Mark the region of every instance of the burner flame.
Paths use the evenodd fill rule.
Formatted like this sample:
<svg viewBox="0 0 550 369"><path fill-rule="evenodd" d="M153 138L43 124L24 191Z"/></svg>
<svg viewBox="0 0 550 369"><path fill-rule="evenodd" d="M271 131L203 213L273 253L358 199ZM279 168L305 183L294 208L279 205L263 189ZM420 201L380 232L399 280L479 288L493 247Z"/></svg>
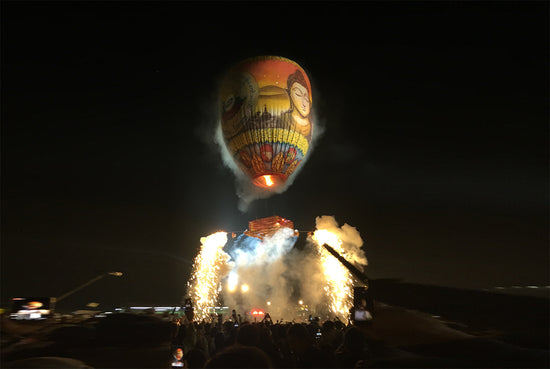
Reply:
<svg viewBox="0 0 550 369"><path fill-rule="evenodd" d="M265 181L266 186L270 187L274 185L274 183L271 177L271 175L265 175L262 177L266 180Z"/></svg>

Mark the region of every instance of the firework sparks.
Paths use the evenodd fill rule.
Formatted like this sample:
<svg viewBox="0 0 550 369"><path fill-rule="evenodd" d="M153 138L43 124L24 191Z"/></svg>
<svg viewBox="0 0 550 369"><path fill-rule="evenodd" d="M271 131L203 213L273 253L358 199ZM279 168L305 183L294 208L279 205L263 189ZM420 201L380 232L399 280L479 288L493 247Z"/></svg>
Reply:
<svg viewBox="0 0 550 369"><path fill-rule="evenodd" d="M341 264L339 260L332 256L322 245L327 244L332 247L338 252L345 255L345 251L342 246L342 242L336 233L321 229L314 232L312 239L316 242L321 261L322 269L327 282L324 288L329 301L329 309L331 313L337 315L341 320L346 321L349 316L349 311L352 305L353 297L352 298L353 284L351 273Z"/></svg>
<svg viewBox="0 0 550 369"><path fill-rule="evenodd" d="M227 242L227 236L226 232L218 232L205 237L201 238L202 245L199 253L194 262L193 272L188 283L188 291L187 295L192 299L195 310L195 319L201 320L207 317L207 308L216 306L221 288L221 279L224 275L227 268L230 256L222 250Z"/></svg>

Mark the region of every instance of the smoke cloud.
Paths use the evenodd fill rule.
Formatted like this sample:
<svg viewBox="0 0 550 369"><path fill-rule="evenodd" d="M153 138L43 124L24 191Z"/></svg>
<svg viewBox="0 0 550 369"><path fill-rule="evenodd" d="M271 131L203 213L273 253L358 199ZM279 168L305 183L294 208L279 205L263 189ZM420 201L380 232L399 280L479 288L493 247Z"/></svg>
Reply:
<svg viewBox="0 0 550 369"><path fill-rule="evenodd" d="M326 230L337 235L339 239L342 243L342 247L345 251L343 256L350 262L363 271L363 266L369 265L364 252L362 249L363 241L360 234L355 227L348 225L347 223L340 227L334 217L325 215L316 218L316 228L319 230Z"/></svg>

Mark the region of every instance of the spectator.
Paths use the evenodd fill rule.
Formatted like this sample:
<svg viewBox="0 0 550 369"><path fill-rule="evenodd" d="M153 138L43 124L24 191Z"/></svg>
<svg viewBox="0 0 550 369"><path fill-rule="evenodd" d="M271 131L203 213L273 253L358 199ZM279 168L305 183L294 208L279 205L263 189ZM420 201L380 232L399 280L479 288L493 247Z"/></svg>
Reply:
<svg viewBox="0 0 550 369"><path fill-rule="evenodd" d="M366 365L370 358L370 351L369 351L366 339L361 331L357 327L353 326L347 329L344 334L344 341L338 348L335 353L337 368L355 368L357 364Z"/></svg>
<svg viewBox="0 0 550 369"><path fill-rule="evenodd" d="M192 369L199 369L203 368L207 360L207 357L203 351L199 349L195 348L190 350L189 350L186 356L187 368Z"/></svg>
<svg viewBox="0 0 550 369"><path fill-rule="evenodd" d="M263 351L258 348L250 346L232 346L221 351L212 358L206 362L204 368L273 368L272 364L268 356Z"/></svg>

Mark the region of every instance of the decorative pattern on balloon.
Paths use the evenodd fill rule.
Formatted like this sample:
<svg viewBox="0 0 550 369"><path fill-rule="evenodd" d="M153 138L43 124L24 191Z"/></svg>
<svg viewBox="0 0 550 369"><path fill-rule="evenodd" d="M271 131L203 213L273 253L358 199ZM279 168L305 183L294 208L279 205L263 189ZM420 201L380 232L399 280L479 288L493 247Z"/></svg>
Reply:
<svg viewBox="0 0 550 369"><path fill-rule="evenodd" d="M300 65L286 58L277 56L259 56L242 61L229 69L220 87L221 125L225 143L237 164L255 185L270 189L275 189L283 185L307 154L314 127L312 108L311 84L305 71Z"/></svg>

